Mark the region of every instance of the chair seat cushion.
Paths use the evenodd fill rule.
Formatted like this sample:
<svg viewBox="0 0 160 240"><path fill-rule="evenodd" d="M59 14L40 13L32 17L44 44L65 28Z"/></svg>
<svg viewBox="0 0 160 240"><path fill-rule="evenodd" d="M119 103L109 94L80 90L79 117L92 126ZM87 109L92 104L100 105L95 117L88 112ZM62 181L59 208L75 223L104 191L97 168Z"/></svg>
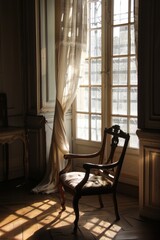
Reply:
<svg viewBox="0 0 160 240"><path fill-rule="evenodd" d="M91 174L90 173L88 181L85 183L82 189L82 195L85 194L94 193L98 191L98 192L104 190L104 191L111 188L113 184L112 182L102 176ZM75 191L75 187L81 182L85 175L85 173L83 172L69 172L64 174L63 173L60 177L60 180L65 188L69 189L74 192Z"/></svg>

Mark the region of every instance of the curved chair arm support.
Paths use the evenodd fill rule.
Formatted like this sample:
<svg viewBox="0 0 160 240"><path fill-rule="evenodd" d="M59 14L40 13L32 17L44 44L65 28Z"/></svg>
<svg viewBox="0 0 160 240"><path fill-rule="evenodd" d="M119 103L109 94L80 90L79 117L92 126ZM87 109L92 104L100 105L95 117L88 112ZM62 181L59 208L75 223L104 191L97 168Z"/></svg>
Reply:
<svg viewBox="0 0 160 240"><path fill-rule="evenodd" d="M62 173L63 174L67 172L71 169L72 163L72 159L67 159L65 160L69 160L68 161L65 167L64 166L64 170L63 168L59 173L59 177Z"/></svg>
<svg viewBox="0 0 160 240"><path fill-rule="evenodd" d="M79 192L88 180L90 172L90 170L94 168L94 169L103 170L108 169L112 169L118 165L118 162L113 162L115 163L107 164L99 164L87 163L83 164L84 169L86 170L84 178L82 180L76 187L77 192Z"/></svg>
<svg viewBox="0 0 160 240"><path fill-rule="evenodd" d="M87 163L83 164L84 169L86 170L85 175L81 182L76 186L77 193L80 192L80 191L85 184L88 180L90 172L90 170L94 168L94 169L103 170L108 169L112 169L118 165L118 162L113 162L115 163L107 164L99 164Z"/></svg>
<svg viewBox="0 0 160 240"><path fill-rule="evenodd" d="M76 186L77 193L79 194L81 191L80 191L85 184L88 180L90 172L90 169L87 169L85 173L85 175L81 182Z"/></svg>

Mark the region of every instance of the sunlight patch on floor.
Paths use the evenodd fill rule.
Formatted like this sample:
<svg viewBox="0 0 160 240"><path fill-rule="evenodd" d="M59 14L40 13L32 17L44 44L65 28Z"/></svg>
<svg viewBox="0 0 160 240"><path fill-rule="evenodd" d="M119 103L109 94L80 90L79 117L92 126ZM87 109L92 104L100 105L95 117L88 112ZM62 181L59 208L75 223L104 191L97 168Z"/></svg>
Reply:
<svg viewBox="0 0 160 240"><path fill-rule="evenodd" d="M99 237L98 239L101 240L106 239L104 240L109 240L114 239L114 238L116 235L121 229L121 227L108 221L104 221L99 219L100 218L94 217L87 222L85 222L87 223L83 226L94 234L94 235ZM103 237L100 237L101 235Z"/></svg>
<svg viewBox="0 0 160 240"><path fill-rule="evenodd" d="M70 226L74 226L73 221L74 223L75 215L72 206L67 206L65 211L60 214L60 206L55 199L55 201L48 199L43 200L35 202L18 209L16 209L16 205L12 204L9 207L11 214L5 218L0 222L0 239L14 239L18 240L25 239L29 239L33 234L41 229L52 229L60 227ZM95 236L98 236L100 240L109 240L113 239L118 232L121 228L117 225L111 223L111 221L106 219L102 212L102 219L97 217L93 217L93 211L80 211L80 215L79 226L83 227Z"/></svg>

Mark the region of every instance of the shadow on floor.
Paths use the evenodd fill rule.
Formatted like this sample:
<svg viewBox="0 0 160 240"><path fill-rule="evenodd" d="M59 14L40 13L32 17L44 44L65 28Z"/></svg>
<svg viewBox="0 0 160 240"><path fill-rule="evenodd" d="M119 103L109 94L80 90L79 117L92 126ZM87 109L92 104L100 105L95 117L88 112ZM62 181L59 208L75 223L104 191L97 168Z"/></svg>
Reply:
<svg viewBox="0 0 160 240"><path fill-rule="evenodd" d="M52 228L49 229L43 228L34 233L34 235L28 240L96 240L96 237L91 234L90 231L80 226L76 234L73 233L73 226L62 226L64 227Z"/></svg>

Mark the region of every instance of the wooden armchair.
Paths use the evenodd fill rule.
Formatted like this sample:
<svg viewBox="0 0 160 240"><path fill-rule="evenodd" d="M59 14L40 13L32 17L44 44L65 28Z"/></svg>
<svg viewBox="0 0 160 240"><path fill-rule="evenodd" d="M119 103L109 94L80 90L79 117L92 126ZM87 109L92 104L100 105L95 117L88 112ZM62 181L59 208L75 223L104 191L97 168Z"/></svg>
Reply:
<svg viewBox="0 0 160 240"><path fill-rule="evenodd" d="M130 137L127 133L123 132L118 125L115 125L110 128L105 128L103 140L101 148L98 152L91 154L67 154L63 157L69 161L66 166L59 174L59 191L60 193L62 210L65 210L65 198L64 191L71 193L73 196L73 206L75 214L74 229L75 233L77 231L79 218L79 209L78 205L79 201L82 196L93 195L98 195L99 197L100 206L103 207L103 203L101 198L101 194L113 194L113 199L116 221L120 219L119 215L117 202L116 195L116 191L121 169ZM86 163L83 164L84 172L76 172L70 171L72 164L72 160L81 159L86 159ZM110 151L108 159L106 159L106 152L108 140L108 137L110 142ZM87 160L99 157L99 161L97 164L93 163L88 163ZM119 141L121 142L121 147L117 148Z"/></svg>

